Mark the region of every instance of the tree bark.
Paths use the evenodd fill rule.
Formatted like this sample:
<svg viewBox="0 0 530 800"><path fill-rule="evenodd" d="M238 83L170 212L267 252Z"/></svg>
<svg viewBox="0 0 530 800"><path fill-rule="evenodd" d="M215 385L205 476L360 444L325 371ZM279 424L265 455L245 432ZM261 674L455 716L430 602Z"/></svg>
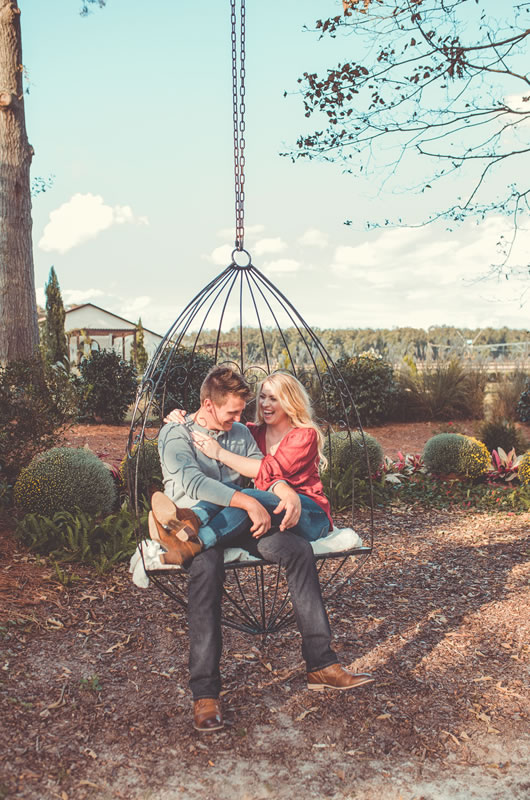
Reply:
<svg viewBox="0 0 530 800"><path fill-rule="evenodd" d="M30 171L33 149L28 142L25 124L20 14L16 0L0 0L0 363L32 357L37 350L39 341L36 304L32 241Z"/></svg>

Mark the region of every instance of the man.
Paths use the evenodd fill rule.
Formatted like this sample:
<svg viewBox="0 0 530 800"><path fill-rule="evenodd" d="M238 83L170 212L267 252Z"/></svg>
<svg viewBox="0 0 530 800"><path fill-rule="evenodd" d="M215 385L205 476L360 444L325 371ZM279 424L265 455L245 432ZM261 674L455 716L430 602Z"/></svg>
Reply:
<svg viewBox="0 0 530 800"><path fill-rule="evenodd" d="M372 676L365 674L355 675L341 667L331 646L331 632L322 600L319 581L310 544L291 530L296 524L300 515L300 497L284 482L278 481L269 492L238 489L239 475L222 464L201 454L193 444L192 432L217 436L222 447L248 457L261 459L263 455L246 427L240 423L241 414L252 394L241 375L226 367L213 367L201 386L201 407L182 425L166 424L159 435L159 448L166 494L156 493L152 500L154 530L168 550L169 559L174 563L191 558L188 598L188 615L190 642L190 684L194 701L194 728L203 733L223 728L219 696L221 685L219 666L222 645L221 624L221 605L224 568L222 546L212 546L219 542L225 545L245 532L259 557L275 563L281 563L285 570L297 625L302 637L302 653L307 665L308 688L348 690L372 681ZM201 544L196 535L200 526L212 540ZM269 511L276 515L273 530Z"/></svg>

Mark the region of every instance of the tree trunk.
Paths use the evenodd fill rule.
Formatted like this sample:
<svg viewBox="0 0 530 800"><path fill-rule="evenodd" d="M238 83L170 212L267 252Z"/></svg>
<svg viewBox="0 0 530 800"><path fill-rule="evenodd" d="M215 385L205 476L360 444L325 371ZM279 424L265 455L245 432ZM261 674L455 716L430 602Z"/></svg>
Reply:
<svg viewBox="0 0 530 800"><path fill-rule="evenodd" d="M33 151L28 142L25 125L23 94L20 13L16 0L0 0L0 363L33 357L38 347L38 331L33 260L30 179L30 167Z"/></svg>

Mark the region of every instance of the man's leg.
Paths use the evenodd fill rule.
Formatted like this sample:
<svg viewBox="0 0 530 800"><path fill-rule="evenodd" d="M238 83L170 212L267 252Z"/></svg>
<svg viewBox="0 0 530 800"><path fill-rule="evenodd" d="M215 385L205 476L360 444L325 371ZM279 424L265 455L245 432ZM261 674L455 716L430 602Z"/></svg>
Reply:
<svg viewBox="0 0 530 800"><path fill-rule="evenodd" d="M328 688L338 690L349 690L373 681L372 676L365 673L355 674L343 668L339 663L336 655L331 647L331 632L321 593L319 580L310 543L298 535L289 531L279 531L265 536L258 540L257 551L264 558L279 564L285 568L297 625L302 637L302 653L307 666L307 674L308 688L320 690Z"/></svg>
<svg viewBox="0 0 530 800"><path fill-rule="evenodd" d="M202 698L218 698L221 686L219 666L222 646L221 620L221 609L222 589L224 578L224 563L222 550L215 548L204 551L195 557L191 563L189 574L188 599L188 615L190 646L189 664L190 668L190 686L194 700Z"/></svg>
<svg viewBox="0 0 530 800"><path fill-rule="evenodd" d="M328 618L324 607L319 580L315 565L313 552L309 542L291 531L278 531L258 539L257 550L262 558L281 565L285 570L297 625L302 637L302 655L306 662L308 672L322 669L338 662L337 657L331 647L331 633Z"/></svg>

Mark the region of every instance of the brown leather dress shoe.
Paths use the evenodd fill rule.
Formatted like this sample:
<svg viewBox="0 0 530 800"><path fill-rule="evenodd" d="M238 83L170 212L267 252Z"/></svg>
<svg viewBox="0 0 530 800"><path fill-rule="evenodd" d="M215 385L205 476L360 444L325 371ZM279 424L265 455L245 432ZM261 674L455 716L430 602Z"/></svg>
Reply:
<svg viewBox="0 0 530 800"><path fill-rule="evenodd" d="M204 549L202 542L198 537L188 538L184 541L180 539L170 530L166 530L157 520L153 512L149 512L148 519L149 532L152 539L160 542L167 551L162 557L163 563L181 566L185 565Z"/></svg>
<svg viewBox="0 0 530 800"><path fill-rule="evenodd" d="M374 681L374 677L369 674L365 673L356 674L343 668L340 664L336 663L317 671L307 673L307 681L308 689L317 690L323 690L327 688L339 690L349 690Z"/></svg>
<svg viewBox="0 0 530 800"><path fill-rule="evenodd" d="M200 732L211 732L221 730L224 726L219 700L215 698L202 698L194 701L194 716L193 727Z"/></svg>
<svg viewBox="0 0 530 800"><path fill-rule="evenodd" d="M200 526L200 520L192 510L188 508L178 508L169 497L161 492L156 492L152 495L151 504L153 514L159 524L175 535L180 541L186 541L197 537Z"/></svg>

